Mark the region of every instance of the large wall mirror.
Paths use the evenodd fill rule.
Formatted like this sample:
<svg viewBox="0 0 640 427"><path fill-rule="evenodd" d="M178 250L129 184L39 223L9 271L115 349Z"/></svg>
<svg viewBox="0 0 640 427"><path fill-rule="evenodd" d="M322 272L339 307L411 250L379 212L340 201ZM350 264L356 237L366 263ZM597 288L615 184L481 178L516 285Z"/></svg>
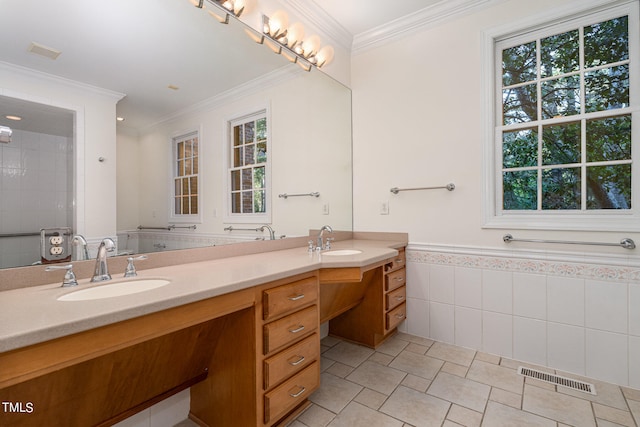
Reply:
<svg viewBox="0 0 640 427"><path fill-rule="evenodd" d="M186 0L171 0L159 6L153 0L115 0L101 4L99 10L86 2L66 1L44 2L37 9L15 0L2 5L8 22L0 30L0 37L14 42L0 46L0 125L13 128L12 142L0 144L1 178L0 258L4 267L29 265L40 260L40 236L23 236L44 228L68 226L94 244L104 237L118 238L118 253L138 253L306 235L309 229L328 224L339 230L352 230L351 135L351 91L319 70L305 71L246 36L244 24L233 19L225 26ZM258 111L265 111L269 123L268 173L270 217L267 221L228 217L230 181L227 168L233 149L228 147L231 121ZM198 211L195 217L180 218L173 215L172 177L174 165L172 139L186 133L196 131L199 139ZM73 90L49 90L50 75L64 79L51 85L83 85L84 98L69 95ZM34 42L36 49L60 50L57 60L32 53ZM22 121L11 121L4 116L13 114L25 117ZM319 196L281 196L315 193ZM116 125L116 116L126 119ZM55 99L62 91L64 100Z"/></svg>

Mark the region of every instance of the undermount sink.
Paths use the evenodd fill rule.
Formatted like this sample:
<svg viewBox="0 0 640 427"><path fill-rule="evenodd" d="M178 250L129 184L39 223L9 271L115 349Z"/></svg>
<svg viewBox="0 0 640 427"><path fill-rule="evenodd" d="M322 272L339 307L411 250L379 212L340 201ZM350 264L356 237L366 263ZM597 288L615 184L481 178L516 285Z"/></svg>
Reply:
<svg viewBox="0 0 640 427"><path fill-rule="evenodd" d="M57 300L62 301L79 301L100 299L133 294L161 287L170 283L170 280L160 279L138 279L100 285L95 287L85 289L81 289L58 297Z"/></svg>
<svg viewBox="0 0 640 427"><path fill-rule="evenodd" d="M362 251L361 250L353 249L343 249L339 250L332 250L325 252L322 253L322 255L335 256L341 256L354 255L362 253Z"/></svg>

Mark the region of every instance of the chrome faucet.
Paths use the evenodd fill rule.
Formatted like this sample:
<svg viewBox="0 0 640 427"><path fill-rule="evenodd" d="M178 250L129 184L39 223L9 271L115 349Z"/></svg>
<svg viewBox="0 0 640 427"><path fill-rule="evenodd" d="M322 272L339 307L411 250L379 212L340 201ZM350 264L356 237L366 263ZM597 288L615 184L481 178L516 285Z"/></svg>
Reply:
<svg viewBox="0 0 640 427"><path fill-rule="evenodd" d="M111 276L108 271L107 258L107 252L111 252L114 251L116 246L114 241L110 238L106 238L102 240L98 249L96 260L94 275L91 280L91 282L100 282L110 280Z"/></svg>
<svg viewBox="0 0 640 427"><path fill-rule="evenodd" d="M76 246L78 245L82 246L83 252L82 251L83 257L79 259L82 260L88 260L89 258L87 246L87 242L85 238L81 235L80 234L73 236L73 237L71 241L72 245Z"/></svg>
<svg viewBox="0 0 640 427"><path fill-rule="evenodd" d="M316 250L319 251L323 250L325 247L323 240L323 232L325 231L329 231L327 232L332 233L333 231L331 227L327 225L324 225L320 230L317 237L317 241Z"/></svg>
<svg viewBox="0 0 640 427"><path fill-rule="evenodd" d="M266 228L269 232L270 241L271 240L275 240L275 233L271 226L265 224L258 229L263 232Z"/></svg>

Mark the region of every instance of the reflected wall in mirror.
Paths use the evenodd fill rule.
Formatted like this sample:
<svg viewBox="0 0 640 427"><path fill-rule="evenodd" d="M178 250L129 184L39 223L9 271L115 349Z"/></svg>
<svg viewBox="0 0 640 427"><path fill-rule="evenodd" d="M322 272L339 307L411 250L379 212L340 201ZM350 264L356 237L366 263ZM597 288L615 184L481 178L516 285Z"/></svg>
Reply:
<svg viewBox="0 0 640 427"><path fill-rule="evenodd" d="M265 223L236 223L225 222L226 168L227 121L262 108L269 112L270 142L271 225L276 237L306 235L308 229L327 224L342 230L352 230L351 161L351 91L317 69L307 73L252 40L244 33L245 25L233 19L229 25L221 25L185 0L145 9L146 0L138 2L115 0L106 4L100 17L91 16L75 2L63 0L55 8L74 10L72 14L57 10L64 22L48 24L37 17L47 15L46 7L31 12L20 2L12 2L6 12L28 30L6 26L0 30L0 36L9 31L14 42L0 47L0 93L8 98L59 108L71 117L74 149L66 168L73 170L72 177L72 212L67 209L59 216L71 219L72 233L85 235L92 256L102 237L118 238L118 253L164 250L238 242L270 237L267 231L224 231L227 227L253 229ZM171 217L170 139L188 129L199 129L201 141L201 173L200 177L201 217L195 230L185 229L140 231L137 226L165 227L175 223ZM76 35L56 62L23 52L33 39L62 33L62 28L78 28L79 23L66 20L81 18L83 31L100 27L118 28L118 40L96 34L90 48ZM39 247L20 260L14 255L18 247L33 245L25 241L2 252L2 267L29 265L38 260ZM24 215L14 213L25 202L7 203L2 196L3 215L33 217L32 208ZM101 78L95 44L112 52ZM181 32L198 41L180 46L170 41ZM321 197L279 198L278 194L319 192ZM140 31L139 9L154 14L154 19L144 19L145 31ZM116 41L128 38L136 49L128 49ZM33 232L53 225L37 220ZM116 128L115 115L124 115L128 120ZM151 58L163 58L166 66L158 67ZM181 86L179 91L167 90L167 83ZM157 75L162 75L163 86L158 85ZM21 193L22 199L31 200L31 196ZM146 50L139 43L147 41Z"/></svg>

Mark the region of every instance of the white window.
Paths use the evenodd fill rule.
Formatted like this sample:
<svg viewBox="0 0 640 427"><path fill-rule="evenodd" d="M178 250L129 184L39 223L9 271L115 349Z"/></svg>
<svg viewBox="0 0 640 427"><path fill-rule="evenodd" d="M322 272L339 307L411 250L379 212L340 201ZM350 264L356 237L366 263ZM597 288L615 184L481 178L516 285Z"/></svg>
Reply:
<svg viewBox="0 0 640 427"><path fill-rule="evenodd" d="M200 155L199 132L194 131L172 138L172 186L171 219L173 221L200 222L201 216L201 205L199 171L199 161Z"/></svg>
<svg viewBox="0 0 640 427"><path fill-rule="evenodd" d="M640 70L638 66L638 1L573 16L554 23L538 23L537 28L517 33L492 37L493 79L491 151L492 169L490 186L493 190L486 222L488 226L601 230L640 230L638 171L631 154L640 148L638 135L639 87Z"/></svg>
<svg viewBox="0 0 640 427"><path fill-rule="evenodd" d="M230 121L228 125L229 132L227 153L227 195L226 222L248 222L261 223L270 222L270 187L269 170L270 160L268 123L266 109L254 114Z"/></svg>

